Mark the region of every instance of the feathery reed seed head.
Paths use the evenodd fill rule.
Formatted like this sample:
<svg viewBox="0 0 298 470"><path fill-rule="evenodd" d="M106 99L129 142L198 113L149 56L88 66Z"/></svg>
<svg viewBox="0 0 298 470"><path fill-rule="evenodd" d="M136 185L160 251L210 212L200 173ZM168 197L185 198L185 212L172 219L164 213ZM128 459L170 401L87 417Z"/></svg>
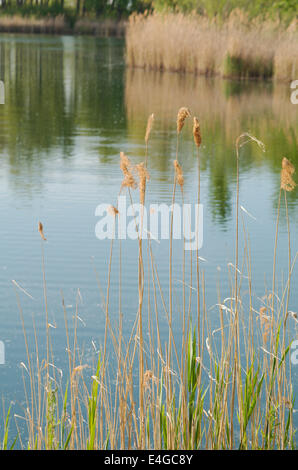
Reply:
<svg viewBox="0 0 298 470"><path fill-rule="evenodd" d="M197 147L200 147L202 139L201 136L199 120L198 121L197 117L194 117L193 120L193 134L195 143Z"/></svg>
<svg viewBox="0 0 298 470"><path fill-rule="evenodd" d="M119 213L118 209L114 206L112 206L112 205L108 207L108 212L112 215L116 217L117 213L118 215Z"/></svg>
<svg viewBox="0 0 298 470"><path fill-rule="evenodd" d="M126 187L134 189L137 187L137 184L131 170L132 166L130 161L128 157L123 153L125 152L120 152L120 168L123 173L124 177L123 182L122 180L121 188Z"/></svg>
<svg viewBox="0 0 298 470"><path fill-rule="evenodd" d="M184 180L182 168L176 159L173 163L175 170L176 180L179 185L181 189L182 190L183 190L184 182Z"/></svg>
<svg viewBox="0 0 298 470"><path fill-rule="evenodd" d="M142 205L143 204L144 204L145 197L146 181L147 180L149 180L150 176L146 168L145 167L144 162L140 163L141 164L136 165L135 169L138 175L139 179L140 201Z"/></svg>
<svg viewBox="0 0 298 470"><path fill-rule="evenodd" d="M122 182L121 187L121 188L125 187L135 189L137 188L137 182L135 180L134 175L133 177L132 173L127 173L129 174L126 174Z"/></svg>
<svg viewBox="0 0 298 470"><path fill-rule="evenodd" d="M156 377L154 375L152 371L153 370L146 370L144 374L144 386L145 390L148 389L150 389L152 383L157 383L158 381Z"/></svg>
<svg viewBox="0 0 298 470"><path fill-rule="evenodd" d="M120 168L124 175L125 176L129 173L131 165L131 163L129 159L124 153L125 152L120 152Z"/></svg>
<svg viewBox="0 0 298 470"><path fill-rule="evenodd" d="M284 157L282 161L281 182L281 189L290 192L295 188L296 184L292 177L295 171L295 167L294 166L288 159Z"/></svg>
<svg viewBox="0 0 298 470"><path fill-rule="evenodd" d="M71 377L71 381L73 381L76 375L82 372L84 369L90 367L86 364L82 365L79 365L75 367L72 371Z"/></svg>
<svg viewBox="0 0 298 470"><path fill-rule="evenodd" d="M46 241L46 239L44 235L43 229L43 225L40 221L38 224L38 231L40 234L41 238L45 241Z"/></svg>
<svg viewBox="0 0 298 470"><path fill-rule="evenodd" d="M272 320L272 319L267 313L267 308L265 307L261 307L259 313L260 321L260 325L262 329L262 335L264 343L266 343L267 342L271 326Z"/></svg>
<svg viewBox="0 0 298 470"><path fill-rule="evenodd" d="M179 134L181 131L184 125L185 121L186 118L191 116L190 110L188 108L184 107L183 107L179 109L177 117L177 133Z"/></svg>

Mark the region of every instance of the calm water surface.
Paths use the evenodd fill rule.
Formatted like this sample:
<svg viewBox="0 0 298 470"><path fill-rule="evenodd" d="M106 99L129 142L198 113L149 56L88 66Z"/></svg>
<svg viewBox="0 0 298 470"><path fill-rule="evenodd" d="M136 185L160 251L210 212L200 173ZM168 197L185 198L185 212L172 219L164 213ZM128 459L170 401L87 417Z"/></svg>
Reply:
<svg viewBox="0 0 298 470"><path fill-rule="evenodd" d="M99 203L115 204L122 179L119 167L119 151L125 151L135 164L145 160L144 134L148 115L154 111L155 121L149 147L149 164L150 180L147 186L147 203L171 203L173 182L173 165L176 149L176 114L180 106L187 106L200 118L203 143L201 150L201 199L204 206L204 242L200 254L205 275L206 304L211 328L219 326L217 288L218 284L223 298L230 296L228 263L234 262L236 165L234 143L239 134L247 130L265 143L266 153L250 143L241 151L240 174L240 203L248 213L241 211L241 218L250 237L254 307L258 311L271 279L276 215L278 199L281 160L284 155L298 166L298 107L291 104L289 87L270 84L244 83L126 70L124 64L124 42L110 39L0 35L0 79L5 83L5 104L0 106L0 337L5 346L5 364L0 366L0 393L7 407L12 400L19 414L24 401L21 362L27 362L20 313L22 309L30 350L34 354L34 322L40 341L40 354L44 353L45 335L45 313L42 271L42 248L37 226L39 219L43 222L47 242L44 246L48 309L57 367L67 367L63 299L70 322L76 311L79 315L78 330L79 345L86 363L95 356L94 346L101 348L104 332L104 313L101 292L106 292L110 242L98 240L95 235L95 209ZM137 311L137 242L127 240L122 247L122 306L125 336L130 333ZM192 138L191 121L185 123L180 143L180 158L185 178L185 202L195 202L197 195L197 161ZM181 241L174 241L175 333L180 330L183 245ZM285 210L282 202L278 250L278 282L280 288L286 279L288 258ZM167 299L169 249L166 241L153 244L160 279ZM115 242L111 280L110 313L113 323L118 319L118 273L119 245ZM288 195L291 228L292 257L298 251L298 190ZM294 268L290 310L298 310L298 267ZM161 337L166 341L168 333L166 315L160 308ZM292 371L295 393L298 381L298 365ZM289 325L293 338L297 337L295 321L291 319ZM187 267L186 282L191 283L190 271ZM241 262L244 242L241 234ZM243 296L247 295L247 285L243 285ZM195 316L195 301L192 310ZM186 256L189 264L190 252Z"/></svg>

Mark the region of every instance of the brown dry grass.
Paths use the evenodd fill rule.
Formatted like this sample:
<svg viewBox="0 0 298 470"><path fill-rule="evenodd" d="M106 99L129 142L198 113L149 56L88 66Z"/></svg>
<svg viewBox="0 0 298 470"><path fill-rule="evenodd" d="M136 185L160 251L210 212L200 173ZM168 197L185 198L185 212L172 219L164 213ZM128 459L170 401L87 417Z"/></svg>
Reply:
<svg viewBox="0 0 298 470"><path fill-rule="evenodd" d="M10 32L43 33L63 33L69 29L63 15L41 19L33 17L23 17L16 15L12 16L0 16L0 32Z"/></svg>
<svg viewBox="0 0 298 470"><path fill-rule="evenodd" d="M170 14L164 15L156 14L149 16L133 15L130 19L126 34L126 61L129 66L157 70L162 70L209 75L219 75L227 77L254 78L266 78L274 76L278 79L290 81L296 78L298 67L298 35L297 22L293 21L287 30L276 22L269 21L263 22L257 19L250 21L243 12L234 11L225 22L219 22L195 15Z"/></svg>
<svg viewBox="0 0 298 470"><path fill-rule="evenodd" d="M17 15L2 15L0 18L0 32L34 33L63 34L68 33L93 35L103 37L124 37L126 25L126 20L117 21L110 19L100 20L100 21L87 18L81 18L76 21L73 28L68 23L65 19L64 15L59 15L55 17L39 18L32 16L24 17Z"/></svg>

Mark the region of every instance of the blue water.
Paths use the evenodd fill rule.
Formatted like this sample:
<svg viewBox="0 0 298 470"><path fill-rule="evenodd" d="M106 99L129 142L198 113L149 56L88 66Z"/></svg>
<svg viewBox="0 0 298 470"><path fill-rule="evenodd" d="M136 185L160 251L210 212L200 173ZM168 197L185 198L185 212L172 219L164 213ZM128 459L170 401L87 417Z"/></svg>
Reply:
<svg viewBox="0 0 298 470"><path fill-rule="evenodd" d="M253 143L241 149L240 170L240 231L240 266L243 259L244 240L242 220L249 235L251 252L254 308L259 311L261 299L271 285L281 160L284 155L297 165L297 139L298 107L291 104L287 85L257 84L242 84L171 74L158 75L137 71L127 71L124 64L124 42L113 39L0 35L0 78L5 84L5 104L0 107L0 338L5 347L5 364L0 365L0 391L6 410L12 401L14 413L21 415L25 400L22 374L27 374L21 363L27 364L24 336L21 319L22 314L31 355L35 351L34 324L36 329L41 355L45 354L45 304L42 259L44 254L48 313L56 366L67 370L66 338L63 299L69 323L78 315L78 344L86 363L91 363L103 343L105 318L103 299L106 295L110 249L110 240L99 241L95 236L96 208L100 203L116 204L122 178L119 166L119 153L124 150L134 163L143 162L145 153L144 136L148 115L154 111L155 120L149 146L147 203L171 203L173 186L173 162L176 154L176 116L178 108L185 105L200 119L203 139L201 150L201 201L204 207L204 240L200 255L205 278L206 306L211 329L219 326L217 285L223 298L230 296L229 263L234 263L236 176L235 141L240 132L249 131L265 143L265 154ZM126 240L121 245L122 269L122 310L124 321L124 336L128 338L136 317L138 302L137 268L138 248L136 241ZM179 146L179 160L185 172L184 201L192 203L197 199L197 161L189 121L185 124ZM173 246L174 319L173 328L178 339L181 329L183 240L177 240ZM287 228L284 203L282 199L277 264L279 293L287 279L288 261ZM112 264L109 310L113 325L117 325L119 313L119 243L115 240ZM168 303L169 243L162 240L151 244L165 298ZM288 195L293 260L298 249L298 189ZM292 275L292 287L289 309L296 312L298 300L297 280L298 272L295 266ZM169 338L167 318L159 298L160 329L163 343ZM195 272L191 282L190 255L188 251L185 283L195 285ZM293 339L297 338L297 322L290 318L289 327ZM42 242L37 230L38 221L42 221L47 242ZM298 383L298 365L292 365L294 394ZM147 253L144 248L145 271L148 267ZM244 276L243 297L248 299ZM146 292L144 318L148 316ZM190 308L195 320L195 300ZM181 194L177 189L177 201L181 201ZM146 320L144 328L146 339L148 331ZM138 197L135 191L133 197L136 202Z"/></svg>

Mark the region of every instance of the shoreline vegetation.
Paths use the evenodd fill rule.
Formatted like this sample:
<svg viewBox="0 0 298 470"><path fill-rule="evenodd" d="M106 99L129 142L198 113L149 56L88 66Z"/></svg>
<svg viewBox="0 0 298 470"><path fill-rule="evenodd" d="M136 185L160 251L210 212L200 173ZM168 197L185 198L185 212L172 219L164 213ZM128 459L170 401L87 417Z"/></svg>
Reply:
<svg viewBox="0 0 298 470"><path fill-rule="evenodd" d="M254 0L248 3L244 0L219 2L208 0L187 0L183 1L153 0L134 0L130 2L122 0L74 0L38 2L29 4L28 0L21 0L17 3L5 0L0 7L0 32L25 33L91 35L102 37L126 37L126 63L128 67L159 71L166 71L235 79L272 80L290 82L297 79L298 71L298 9L296 2L268 0L266 7L258 0Z"/></svg>
<svg viewBox="0 0 298 470"><path fill-rule="evenodd" d="M287 82L297 79L298 71L298 21L295 17L287 26L278 20L256 18L252 19L241 10L233 10L226 19L205 17L197 14L187 15L180 13L174 13L145 15L137 14L130 16L126 34L126 62L129 67L160 71L167 71L236 79L270 79Z"/></svg>
<svg viewBox="0 0 298 470"><path fill-rule="evenodd" d="M13 33L62 34L85 34L106 37L124 37L128 17L133 12L142 13L151 3L151 1L145 0L134 0L130 3L125 0L35 0L34 3L30 0L3 0L0 5L0 32Z"/></svg>
<svg viewBox="0 0 298 470"><path fill-rule="evenodd" d="M12 15L2 15L0 18L0 33L12 33L45 34L70 34L81 35L79 34L93 35L103 37L119 37L123 38L125 36L126 20L116 20L111 18L101 19L100 20L85 18L78 18L71 24L64 15L50 16L44 17Z"/></svg>
<svg viewBox="0 0 298 470"><path fill-rule="evenodd" d="M127 19L81 17L73 18L71 22L65 14L41 16L0 15L0 33L59 34L90 35L101 37L126 37L126 65L131 68L142 68L146 70L165 71L234 79L271 80L290 82L298 78L298 20L294 19L286 26L281 21L263 20L258 17L252 20L242 10L234 10L226 19L209 18L201 15L176 13L133 14Z"/></svg>

